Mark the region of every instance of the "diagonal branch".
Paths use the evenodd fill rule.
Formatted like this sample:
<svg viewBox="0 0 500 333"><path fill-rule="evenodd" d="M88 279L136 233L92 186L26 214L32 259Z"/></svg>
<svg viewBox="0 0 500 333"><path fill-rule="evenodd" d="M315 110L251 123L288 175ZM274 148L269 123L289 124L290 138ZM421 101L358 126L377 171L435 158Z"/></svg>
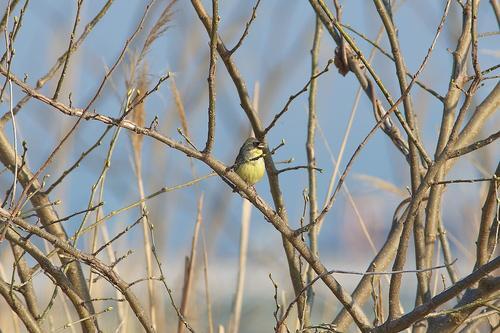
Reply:
<svg viewBox="0 0 500 333"><path fill-rule="evenodd" d="M139 320L147 332L156 332L135 294L130 289L130 285L123 280L113 271L112 267L108 266L92 255L84 253L73 247L67 242L49 233L38 227L27 222L20 218L12 217L11 213L0 207L0 215L3 220L9 219L16 225L30 233L40 237L46 240L66 255L83 262L90 266L104 277L118 289L125 297ZM9 230L6 235L10 240L15 241L32 255L50 275L57 279L58 284L71 300L79 313L81 318L91 318L89 313L84 306L85 302L79 297L70 281L64 276L63 271L54 266L46 256L28 241L20 237L14 231ZM92 320L85 320L83 323L90 325L94 324ZM97 328L89 325L89 331L96 332Z"/></svg>
<svg viewBox="0 0 500 333"><path fill-rule="evenodd" d="M308 81L303 87L303 88L296 93L290 96L288 100L285 105L280 112L276 114L270 124L264 129L263 133L264 137L276 124L279 119L287 112L292 101L307 91L308 89L318 77L329 71L329 68L333 61L332 59L329 59L326 65L322 71L313 74Z"/></svg>
<svg viewBox="0 0 500 333"><path fill-rule="evenodd" d="M0 279L0 293L8 305L17 315L21 320L29 332L37 333L41 333L42 331L33 315L27 309L22 302L15 294L11 293L11 286L4 281Z"/></svg>
<svg viewBox="0 0 500 333"><path fill-rule="evenodd" d="M367 95L371 98L370 90L371 80L365 74L360 66L360 62L368 71L377 85L380 89L392 108L396 105L391 96L372 67L349 35L345 31L338 21L334 17L322 0L309 0L312 7L321 20L328 31L338 46L342 45L343 38L349 45L346 51L349 53L347 57L349 68L356 76ZM430 165L431 160L422 145L397 108L392 109L409 138L415 145L424 160Z"/></svg>
<svg viewBox="0 0 500 333"><path fill-rule="evenodd" d="M265 142L265 133L263 133L262 125L259 117L255 109L252 104L245 82L231 57L231 53L227 49L219 36L217 37L217 50L237 90L241 105L252 126L253 131L255 135L261 142ZM288 225L288 216L285 208L275 164L269 151L265 151L265 155L264 159L271 192L273 199L275 208L283 221ZM299 292L303 286L302 278L300 273L299 260L289 241L284 237L282 237L283 246L286 254L291 278L295 293ZM212 30L210 17L207 14L200 0L191 0L191 3L204 27L209 35ZM299 302L299 309L303 304L303 302Z"/></svg>
<svg viewBox="0 0 500 333"><path fill-rule="evenodd" d="M328 270L288 225L287 220L270 207L252 188L233 171L225 165L214 158L162 135L153 129L139 126L128 119L116 119L108 116L69 107L62 103L53 100L39 93L11 74L11 80L27 94L67 115L95 121L124 128L139 134L148 136L164 144L204 163L211 168L219 175L235 185L252 203L281 234L283 238L289 245L292 251L296 250L311 266L318 275L324 274ZM363 331L367 331L371 326L370 322L361 307L353 301L350 295L343 288L334 277L328 275L321 277L323 281L351 315L358 326ZM65 251L72 254L74 249L65 242L60 241L71 248L71 252L64 247ZM1 66L0 71L1 75L7 75Z"/></svg>
<svg viewBox="0 0 500 333"><path fill-rule="evenodd" d="M407 328L415 322L431 312L431 311L455 297L461 292L479 281L492 272L500 267L500 256L490 262L480 267L475 271L457 282L452 286L434 297L428 302L415 308L414 310L397 319L387 322L380 326L373 329L372 333L393 332L401 331ZM488 285L492 291L496 291L500 290L500 277L495 277Z"/></svg>
<svg viewBox="0 0 500 333"><path fill-rule="evenodd" d="M232 55L236 50L240 48L244 40L248 35L250 26L256 18L256 12L261 0L257 0L256 4L255 5L252 10L252 14L248 22L246 23L244 31L240 38L234 47L229 50L230 55Z"/></svg>

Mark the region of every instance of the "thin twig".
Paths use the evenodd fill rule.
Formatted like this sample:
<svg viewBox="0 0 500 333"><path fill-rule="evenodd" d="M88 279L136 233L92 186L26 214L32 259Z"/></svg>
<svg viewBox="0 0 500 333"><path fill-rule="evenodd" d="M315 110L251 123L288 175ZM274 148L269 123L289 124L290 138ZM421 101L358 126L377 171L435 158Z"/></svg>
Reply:
<svg viewBox="0 0 500 333"><path fill-rule="evenodd" d="M82 318L78 320L68 323L57 329L53 332L58 332L74 326L74 325L86 320L95 318L100 315L102 314L113 310L113 307L110 306L105 309L101 311L91 315L85 318Z"/></svg>
<svg viewBox="0 0 500 333"><path fill-rule="evenodd" d="M177 130L178 132L186 141L192 148L198 151L197 147L194 144L187 136L183 131L181 128L178 128Z"/></svg>
<svg viewBox="0 0 500 333"><path fill-rule="evenodd" d="M256 5L253 7L251 16L248 22L247 22L243 33L234 47L229 50L229 54L232 55L236 50L240 48L244 40L247 36L249 32L249 29L251 25L256 18L256 12L261 0L257 0Z"/></svg>
<svg viewBox="0 0 500 333"><path fill-rule="evenodd" d="M208 130L206 144L203 153L210 154L213 147L215 138L216 114L216 73L217 51L217 33L219 17L218 12L218 0L212 0L212 28L210 34L210 60L209 64L208 87L209 92L208 111Z"/></svg>
<svg viewBox="0 0 500 333"><path fill-rule="evenodd" d="M73 29L70 36L69 41L69 45L67 50L65 59L62 70L53 95L52 99L57 101L64 80L66 76L66 72L68 67L69 61L72 54L73 45L77 27L80 20L80 14L83 2L83 0L77 0L77 7L75 19L73 26Z"/></svg>
<svg viewBox="0 0 500 333"><path fill-rule="evenodd" d="M154 226L150 223L150 229L152 245L151 251L152 251L154 257L160 272L160 276L159 280L161 281L164 286L165 290L166 290L170 300L170 302L176 313L179 319L190 332L194 333L194 331L190 324L186 320L175 303L172 292L172 290L168 287L165 274L164 274L161 262L158 256L156 249L156 245L154 235Z"/></svg>
<svg viewBox="0 0 500 333"><path fill-rule="evenodd" d="M141 203L151 199L161 194L171 192L192 186L197 183L211 177L216 175L215 171L197 178L181 184L175 186L169 187L164 187L148 195L143 198L128 205L119 209L112 211L107 215L98 220L93 224L88 226L81 231L81 234L83 234L96 227L96 226L117 215L135 207L140 206Z"/></svg>
<svg viewBox="0 0 500 333"><path fill-rule="evenodd" d="M96 148L102 144L102 141L112 127L113 126L107 126L105 130L98 139L90 148L83 152L77 160L69 168L64 171L63 172L60 177L49 186L44 192L45 195L49 195L65 178L67 176L75 169L79 167L84 158L89 154Z"/></svg>
<svg viewBox="0 0 500 333"><path fill-rule="evenodd" d="M279 231L284 239L287 251L287 259L294 261L297 256L293 254L294 248L312 265L318 274L322 274L326 269L322 263L314 259L308 248L301 242L293 237L293 232L288 226L286 212L282 211L280 215L273 209L253 190L240 178L233 172L229 172L227 166L215 159L178 142L162 135L153 129L141 127L128 120L120 120L100 114L87 112L83 114L81 109L70 108L63 104L52 100L34 90L24 83L11 75L14 83L19 86L26 92L37 99L68 115L75 116L83 116L83 118L125 128L140 134L148 136L162 143L187 155L202 161L219 174L223 179L228 178L241 191L248 197L251 201L273 224ZM350 296L334 278L327 276L323 280L328 287L344 305L348 306L348 311L355 319L356 324L364 329L368 329L371 325L366 315L362 309L355 304L352 306L352 301ZM272 173L270 177L274 179L272 182L277 180ZM2 68L0 65L0 73L5 73ZM277 193L280 198L282 204L282 198L281 194ZM265 163L273 163L271 159ZM295 270L294 266L290 266L292 270Z"/></svg>
<svg viewBox="0 0 500 333"><path fill-rule="evenodd" d="M11 115L12 119L13 136L14 146L14 158L15 162L12 186L11 199L9 205L9 209L15 206L17 184L18 178L18 147L17 126L14 115L13 108L13 91L12 82L9 76L7 74L6 80L0 94L0 99L1 101L5 88L7 84L9 88L9 111ZM7 73L10 72L13 54L13 52L11 40L6 27L4 31L4 36L6 48L7 60ZM7 28L8 24L8 19L10 15L11 1L9 0L7 5L6 18L5 23ZM0 235L0 242L5 236L5 232L9 226L7 225Z"/></svg>
<svg viewBox="0 0 500 333"><path fill-rule="evenodd" d="M30 233L45 239L55 247L61 250L66 255L89 265L95 270L105 277L111 283L124 295L132 309L146 331L151 333L155 331L150 321L135 294L130 290L129 285L124 281L108 266L94 256L85 253L71 246L67 241L62 239L43 230L35 225L28 223L19 218L13 218L12 220L16 225ZM35 259L42 264L45 271L49 271L52 276L58 279L57 283L61 285L64 292L67 293L75 307L80 311L80 317L84 314L91 315L85 308L81 306L84 302L76 293L73 287L68 286L69 281L59 268L54 267L41 251L40 251L29 242L25 240L18 239L22 247L31 251L30 255L36 255ZM11 213L0 207L0 215L2 219L10 218ZM12 231L8 231L7 236L12 239L20 237ZM96 330L92 320L83 321Z"/></svg>
<svg viewBox="0 0 500 333"><path fill-rule="evenodd" d="M107 150L104 162L96 181L91 187L91 189L87 206L89 208L93 205L95 197L100 185L101 190L99 193L100 197L98 202L104 202L103 195L105 179L108 171L111 166L111 162L113 153L117 143L120 132L120 128L115 128L109 144L108 150ZM71 237L73 245L75 245L82 232L87 220L90 215L88 210L83 217L74 235ZM129 104L132 97L129 91L124 105L121 110L125 110ZM94 232L94 245L97 236L96 232ZM99 215L97 214L95 219L99 219ZM90 277L88 281L93 281ZM92 275L92 272L88 273Z"/></svg>
<svg viewBox="0 0 500 333"><path fill-rule="evenodd" d="M93 211L104 205L104 202L99 202L99 203L93 206L80 211L78 211L67 216L63 218L61 218L57 220L52 221L48 224L41 226L42 229L44 229L50 226L51 225L58 223L61 223L67 221L76 216L84 213L88 213L89 211ZM27 218L23 216L22 216L22 218Z"/></svg>
<svg viewBox="0 0 500 333"><path fill-rule="evenodd" d="M282 110L277 114L274 117L270 124L265 128L263 132L263 136L265 136L269 131L271 129L274 127L283 114L287 112L292 101L307 91L312 81L316 79L320 76L327 72L328 72L330 66L333 62L333 60L329 59L324 69L316 74L312 75L308 81L301 90L300 90L296 93L290 96L288 100Z"/></svg>
<svg viewBox="0 0 500 333"><path fill-rule="evenodd" d="M418 273L425 272L435 270L447 267L449 265L440 265L442 266L437 266L429 268L417 270L402 270L398 271L378 272L361 272L341 270L331 270L321 275L319 275L309 282L306 286L301 292L302 293L304 292L317 281L323 277L323 275L340 274L367 276L391 275L398 274ZM285 313L278 324L278 327L280 327L286 319L290 311L293 306L297 301L298 297L296 297L289 305L286 310ZM458 260L456 259L450 264L453 265Z"/></svg>
<svg viewBox="0 0 500 333"><path fill-rule="evenodd" d="M379 45L377 41L373 41L370 39L368 37L351 26L346 24L341 24L341 26L357 35L378 50L382 54L386 57L393 61L395 60L392 55ZM427 86L419 80L416 80L415 83L421 88L442 102L444 101L444 97L437 92L431 88ZM407 71L405 75L411 79L414 75Z"/></svg>
<svg viewBox="0 0 500 333"><path fill-rule="evenodd" d="M300 165L302 166L297 166L285 168L283 169L277 170L277 174L281 174L281 173L290 171L295 170L304 169L313 170L317 171L321 173L323 172L323 170L322 168L314 167L307 165Z"/></svg>
<svg viewBox="0 0 500 333"><path fill-rule="evenodd" d="M96 15L85 27L83 32L77 40L73 45L72 53L79 48L89 34L97 24L105 15L107 11L112 4L114 0L107 0L107 1ZM51 69L42 77L38 80L36 86L36 90L41 88L55 75L66 59L67 54L66 52L61 55ZM14 108L14 115L18 113L22 108L32 97L28 93L18 102ZM5 113L0 119L0 127L8 121L9 121L11 117L10 113Z"/></svg>
<svg viewBox="0 0 500 333"><path fill-rule="evenodd" d="M125 43L117 59L111 68L105 75L95 94L87 105L83 110L82 115L86 113L98 97L109 77L114 71L123 58L124 55L130 43L134 40L138 33L142 30L145 19L151 7L155 0L150 0L144 11L142 16L135 30ZM27 193L33 183L41 173L52 161L56 153L61 149L63 145L77 128L83 118L84 117L79 117L75 123L59 142L49 156L24 188L23 192L16 206L13 210L13 213L17 213L21 207L22 203L22 199Z"/></svg>
<svg viewBox="0 0 500 333"><path fill-rule="evenodd" d="M146 114L145 106L143 101L154 91L170 76L168 72L166 76L161 77L153 88L148 91L147 72L147 63L144 63L137 74L136 82L137 92L137 102L130 102L131 106L126 106L125 114L130 113L130 118L140 125L144 127ZM144 199L145 195L142 166L142 148L143 136L135 133L129 132L134 170L138 190L140 199ZM151 251L151 241L149 235L149 226L150 221L149 217L148 208L144 200L139 206L142 225L143 243L144 253L146 264L146 272L147 276L153 276L153 261ZM155 300L155 295L153 281L147 281L149 309L151 320L155 328L158 328L157 317L157 303ZM160 27L164 17L166 16L166 21L168 21L171 3L169 3L155 26L158 30L158 23ZM154 40L155 33L151 32L149 36ZM161 32L156 33L161 34Z"/></svg>
<svg viewBox="0 0 500 333"><path fill-rule="evenodd" d="M398 332L405 329L428 314L434 309L450 300L462 291L477 282L485 276L500 267L500 256L490 262L484 265L479 269L470 274L439 294L435 296L429 301L417 307L413 310L397 319L387 322L373 329L373 333L392 332ZM497 276L496 280L498 286L499 279Z"/></svg>
<svg viewBox="0 0 500 333"><path fill-rule="evenodd" d="M269 279L270 279L273 286L274 291L273 296L275 304L276 309L272 312L276 322L275 331L277 333L279 333L280 332L279 327L280 320L277 318L279 318L278 314L280 310L280 306L278 300L278 295L277 297L278 291L278 286L274 280L273 281L272 275L273 274L269 273Z"/></svg>
<svg viewBox="0 0 500 333"><path fill-rule="evenodd" d="M466 154L470 153L483 147L490 144L500 138L500 130L499 130L486 138L475 142L467 146L458 149L450 153L450 159L465 155Z"/></svg>
<svg viewBox="0 0 500 333"><path fill-rule="evenodd" d="M205 195L201 194L198 200L197 207L197 215L192 238L190 253L185 262L186 264L185 268L184 283L182 291L182 296L181 301L180 312L185 319L189 315L190 305L190 297L192 292L193 282L195 278L194 273L196 259L197 249L196 251L197 246L200 228L203 218L203 208L204 196ZM179 333L184 333L184 324L180 317L179 319L177 331Z"/></svg>
<svg viewBox="0 0 500 333"><path fill-rule="evenodd" d="M315 141L315 136L317 124L316 104L317 96L317 80L311 82L308 100L308 113L307 136L306 147L308 174L308 190L309 212L309 222L315 221L318 213L317 194L317 183L315 170L316 166ZM316 15L315 24L315 29L311 51L311 75L317 74L318 69L318 60L319 56L322 31L322 24L320 19ZM305 317L303 323L309 325L314 302L314 298L315 294L313 288L309 288L306 297L306 306L304 312ZM319 228L313 227L309 233L309 242L311 250L316 256L319 256L318 241ZM314 271L310 265L307 272L307 282L310 282L315 276Z"/></svg>
<svg viewBox="0 0 500 333"><path fill-rule="evenodd" d="M251 203L247 200L244 199L242 203L241 216L241 226L239 246L239 251L238 272L237 281L232 310L229 326L229 333L236 333L240 331L240 323L243 300L243 296L245 289L246 267L248 252L248 246L251 215Z"/></svg>
<svg viewBox="0 0 500 333"><path fill-rule="evenodd" d="M402 100L401 98L394 102L390 94L371 65L364 56L360 49L356 45L353 40L344 30L337 20L333 16L326 5L323 0L309 0L314 9L321 19L323 23L338 45L342 44L340 39L344 38L352 49L356 56L349 56L348 58L350 67L353 66L357 66L356 71L363 79L363 89L367 92L368 96L373 95L370 91L371 82L367 76L357 72L360 71L358 62L360 61L370 74L391 106L390 111L394 112L409 138L415 145L422 157L428 165L432 162L431 161L422 144L415 135L397 108L397 107ZM418 70L402 97L406 96L410 90L415 80L419 74Z"/></svg>
<svg viewBox="0 0 500 333"><path fill-rule="evenodd" d="M155 85L149 90L144 93L140 91L140 97L136 99L138 100L133 100L128 107L125 113L129 114L128 113L132 110L135 109L138 105L142 104L145 100L147 98L153 93L159 90L160 87L162 83L163 83L171 77L171 73L167 71L167 74L160 76L160 77Z"/></svg>
<svg viewBox="0 0 500 333"><path fill-rule="evenodd" d="M471 29L470 33L471 35L471 42L472 46L471 51L472 63L476 78L479 80L481 79L481 72L480 65L478 59L478 44L477 27L477 23L479 4L479 0L471 0L471 10L472 14Z"/></svg>
<svg viewBox="0 0 500 333"><path fill-rule="evenodd" d="M496 179L495 178L495 177L491 178L484 178L466 179L462 179L446 180L442 181L432 182L431 185L453 184L462 183L469 183L484 182L488 182Z"/></svg>
<svg viewBox="0 0 500 333"><path fill-rule="evenodd" d="M208 332L213 333L214 329L213 317L212 310L212 304L210 294L209 282L208 265L208 257L206 245L206 241L205 228L203 223L202 225L202 236L203 258L203 266L204 276L205 288L207 308L208 326Z"/></svg>
<svg viewBox="0 0 500 333"><path fill-rule="evenodd" d="M278 145L270 151L271 155L274 155L276 152L278 150L285 145L285 141L283 138Z"/></svg>
<svg viewBox="0 0 500 333"><path fill-rule="evenodd" d="M105 243L100 247L94 251L93 250L92 256L96 256L103 250L109 246L115 241L124 235L138 224L144 220L145 215L141 215L135 222L130 225L128 225L125 229L120 232L114 237Z"/></svg>

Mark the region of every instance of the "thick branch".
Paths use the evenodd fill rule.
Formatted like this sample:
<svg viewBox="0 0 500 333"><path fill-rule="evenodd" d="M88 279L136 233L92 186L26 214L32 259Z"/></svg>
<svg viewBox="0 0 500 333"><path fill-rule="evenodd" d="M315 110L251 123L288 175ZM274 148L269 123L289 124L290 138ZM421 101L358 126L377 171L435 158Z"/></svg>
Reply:
<svg viewBox="0 0 500 333"><path fill-rule="evenodd" d="M244 81L237 67L231 58L231 51L227 50L221 38L217 35L217 50L238 92L240 103L250 122L253 130L256 136L260 141L265 142L265 137L260 120L253 106ZM284 222L288 225L288 216L284 204L279 182L277 171L270 153L266 150L265 161L267 174L274 203L276 210ZM295 293L298 294L303 287L298 258L295 253L291 244L282 236L283 245L287 258L291 278ZM190 0L206 30L209 35L212 31L212 21L206 12L200 0ZM301 307L304 303L299 301L299 311L302 311Z"/></svg>
<svg viewBox="0 0 500 333"><path fill-rule="evenodd" d="M497 195L500 184L500 163L498 163L493 180L490 183L489 189L483 206L477 241L476 254L476 267L482 266L489 260L490 254L490 250L488 246L491 228L497 216L498 200Z"/></svg>
<svg viewBox="0 0 500 333"><path fill-rule="evenodd" d="M328 271L315 255L311 253L307 246L288 225L285 219L280 216L284 213L278 214L250 187L233 171L221 162L203 153L164 136L150 128L141 127L129 120L114 119L114 118L69 107L60 102L54 101L34 90L17 78L11 75L13 82L20 87L31 96L53 107L64 114L76 117L81 117L86 120L92 120L101 122L105 124L117 126L133 131L139 134L146 135L206 164L222 177L234 184L240 192L244 194L252 203L273 225L282 235L283 239L288 243L291 249L295 248L311 266L318 275L324 274ZM322 279L327 286L349 312L357 324L361 329L366 331L371 325L368 319L359 305L353 302L351 297L341 286L336 279L330 276L324 276ZM4 70L0 66L0 73ZM60 243L67 245L66 241ZM73 251L77 251L70 247Z"/></svg>
<svg viewBox="0 0 500 333"><path fill-rule="evenodd" d="M397 319L393 320L373 329L372 332L376 333L399 332L411 326L415 322L423 318L433 310L456 296L461 292L479 281L487 275L500 267L500 257L498 257L467 276L459 281L449 288L434 297L428 302L415 308L414 310ZM500 277L496 277L486 283L490 292L497 292L500 288ZM485 288L480 283L480 288Z"/></svg>
<svg viewBox="0 0 500 333"><path fill-rule="evenodd" d="M4 281L0 279L0 294L2 295L12 311L14 311L21 320L25 326L27 330L31 333L41 333L42 331L35 319L22 302L14 293L11 293L11 289L9 285ZM7 309L2 311L6 314Z"/></svg>
<svg viewBox="0 0 500 333"><path fill-rule="evenodd" d="M218 0L212 0L212 28L210 32L210 59L209 64L208 87L209 92L208 111L208 128L207 139L204 151L205 153L210 154L214 144L215 126L216 118L215 120L216 112L216 73L217 51L217 33L219 17L218 16Z"/></svg>
<svg viewBox="0 0 500 333"><path fill-rule="evenodd" d="M30 233L38 236L46 240L59 250L63 255L71 257L71 261L77 260L87 264L103 276L118 289L123 294L142 325L147 332L156 332L152 324L147 316L138 299L130 289L130 285L124 281L113 271L112 267L105 264L92 255L84 253L71 246L67 241L62 240L38 227L27 222L20 218L11 217L10 212L0 208L0 215L3 220L9 219L16 225ZM89 313L83 305L85 302L79 297L70 281L66 278L62 271L54 266L46 256L28 241L19 237L13 230L7 230L7 237L18 244L31 254L40 264L44 270L56 279L58 285L68 296L79 313L81 318L91 318ZM98 330L89 325L88 330L93 332ZM83 322L92 325L93 321L88 319Z"/></svg>
<svg viewBox="0 0 500 333"><path fill-rule="evenodd" d="M95 321L91 318L93 313L89 312L85 305L85 300L80 297L78 286L73 285L64 272L64 270L57 267L52 264L49 258L28 240L20 237L17 233L10 229L10 226L6 225L7 230L6 234L6 238L10 241L21 247L33 257L40 265L43 269L55 282L67 296L73 305L79 317L82 321L81 323L83 331L87 333L99 331ZM20 221L27 226L31 227L31 225L18 218L11 218L10 213L0 208L0 213L3 219L12 219L16 225ZM51 239L56 239L59 242L68 244L57 237L44 231L45 234L50 235ZM39 229L38 227L32 227Z"/></svg>
<svg viewBox="0 0 500 333"><path fill-rule="evenodd" d="M45 226L50 233L62 240L67 240L67 236L65 231L61 225L52 223L59 219L48 197L41 192L41 184L36 180L32 183L27 193L31 193L30 200L33 207L37 207L37 215L40 219L41 223ZM86 301L86 305L91 313L94 313L93 304L89 302L90 296L82 270L78 262L72 262L63 256L59 256L60 260L67 266L66 273L71 282L77 290L80 297ZM13 171L16 163L15 158L16 155L13 148L5 135L4 131L0 131L0 162ZM34 175L25 164L23 167L18 169L18 180L23 186L27 186ZM19 158L16 165L21 166L21 161Z"/></svg>

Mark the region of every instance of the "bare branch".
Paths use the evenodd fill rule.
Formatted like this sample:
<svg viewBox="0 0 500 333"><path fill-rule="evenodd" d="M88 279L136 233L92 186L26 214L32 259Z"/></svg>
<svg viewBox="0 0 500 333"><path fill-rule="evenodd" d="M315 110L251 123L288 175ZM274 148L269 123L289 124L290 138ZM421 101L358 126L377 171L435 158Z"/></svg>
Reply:
<svg viewBox="0 0 500 333"><path fill-rule="evenodd" d="M257 0L257 1L254 7L253 7L251 16L248 22L246 23L244 31L240 38L234 47L229 50L229 54L231 55L237 50L240 48L244 40L248 35L250 26L256 18L256 12L261 0Z"/></svg>
<svg viewBox="0 0 500 333"><path fill-rule="evenodd" d="M435 296L428 302L415 308L415 309L399 318L385 323L382 325L373 329L372 333L385 332L391 332L403 330L439 306L445 303L457 295L462 291L471 286L475 283L482 279L487 275L500 267L500 256L490 262L480 267L475 271L462 279L446 290ZM493 291L498 291L500 288L500 278L496 277L492 282L488 283L488 287Z"/></svg>
<svg viewBox="0 0 500 333"><path fill-rule="evenodd" d="M76 15L72 31L70 35L69 42L68 50L66 51L66 55L61 73L59 80L58 80L56 88L54 93L52 99L57 100L65 78L70 58L71 58L73 46L74 41L77 27L80 20L80 14L83 2L83 0L77 0L77 8Z"/></svg>
<svg viewBox="0 0 500 333"><path fill-rule="evenodd" d="M218 0L212 0L212 21L210 35L210 60L209 64L208 87L209 91L208 112L208 131L206 144L203 152L210 155L214 142L216 109L216 73L217 51L217 33L219 17L218 10Z"/></svg>
<svg viewBox="0 0 500 333"><path fill-rule="evenodd" d="M288 100L285 105L279 113L275 115L273 119L269 125L263 130L263 135L266 135L276 124L283 114L287 112L292 101L307 91L312 82L316 80L320 76L328 71L330 66L334 62L331 58L327 63L323 70L315 74L313 74L303 88L296 93L290 96Z"/></svg>

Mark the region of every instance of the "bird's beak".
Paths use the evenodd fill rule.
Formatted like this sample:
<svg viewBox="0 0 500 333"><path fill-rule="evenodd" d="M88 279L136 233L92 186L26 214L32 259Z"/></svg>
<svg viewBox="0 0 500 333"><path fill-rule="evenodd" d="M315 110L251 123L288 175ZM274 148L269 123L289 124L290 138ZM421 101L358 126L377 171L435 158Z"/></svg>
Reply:
<svg viewBox="0 0 500 333"><path fill-rule="evenodd" d="M265 143L259 142L259 145L258 143L257 148L263 150L265 147Z"/></svg>

